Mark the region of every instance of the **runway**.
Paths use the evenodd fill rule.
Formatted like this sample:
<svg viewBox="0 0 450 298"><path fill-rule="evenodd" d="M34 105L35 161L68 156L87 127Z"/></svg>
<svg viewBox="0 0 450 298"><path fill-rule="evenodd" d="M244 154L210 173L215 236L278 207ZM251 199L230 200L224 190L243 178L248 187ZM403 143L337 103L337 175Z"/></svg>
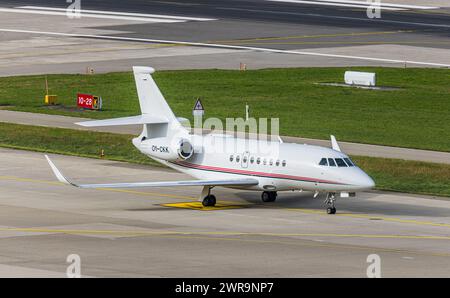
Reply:
<svg viewBox="0 0 450 298"><path fill-rule="evenodd" d="M218 1L192 0L181 3L176 1L126 1L83 1L82 9L93 13L87 13L79 19L65 17L65 3L51 0L33 1L3 1L0 10L0 75L38 74L47 73L85 73L88 66L98 72L125 71L132 65L151 65L159 69L214 68L237 69L242 61L251 69L274 67L347 66L376 65L396 67L441 67L450 65L450 43L448 39L450 11L444 1L436 0L435 5L440 9L409 9L397 11L383 10L382 18L375 20L367 18L365 9L351 6L327 6L311 4L267 1L261 0ZM403 5L410 4L419 5L424 3L413 0L402 0ZM210 48L210 43L222 46ZM157 40L169 41L161 45ZM193 42L198 46L188 46Z"/></svg>
<svg viewBox="0 0 450 298"><path fill-rule="evenodd" d="M117 189L83 190L69 187L56 182L42 154L0 148L0 276L64 276L67 267L66 258L69 254L78 254L81 258L82 275L96 277L289 277L366 277L368 254L378 254L381 258L382 277L448 277L450 265L450 201L444 198L394 193L370 192L362 193L356 198L337 200L338 214L332 217L324 212L323 199L312 199L311 193L280 193L277 202L270 204L261 203L259 193L218 188L213 190L222 207L203 209L196 202L200 190L196 187L121 190ZM154 168L111 161L52 155L52 159L65 174L79 182L111 182L172 180L189 178L184 175L162 168Z"/></svg>

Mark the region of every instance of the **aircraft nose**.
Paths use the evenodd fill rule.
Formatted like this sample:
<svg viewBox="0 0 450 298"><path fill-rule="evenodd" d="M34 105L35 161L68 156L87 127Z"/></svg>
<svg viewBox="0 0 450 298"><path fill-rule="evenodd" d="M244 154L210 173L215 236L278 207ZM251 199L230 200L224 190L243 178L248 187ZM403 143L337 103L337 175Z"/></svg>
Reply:
<svg viewBox="0 0 450 298"><path fill-rule="evenodd" d="M362 175L360 175L358 183L359 186L364 189L372 189L374 186L375 188L375 183L373 179L365 173L362 173Z"/></svg>

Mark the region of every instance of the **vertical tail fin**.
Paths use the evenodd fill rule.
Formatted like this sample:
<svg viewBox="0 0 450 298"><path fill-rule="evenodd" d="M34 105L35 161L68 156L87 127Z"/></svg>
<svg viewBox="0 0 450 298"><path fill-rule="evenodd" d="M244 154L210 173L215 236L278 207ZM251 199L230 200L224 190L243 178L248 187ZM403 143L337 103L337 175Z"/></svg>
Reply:
<svg viewBox="0 0 450 298"><path fill-rule="evenodd" d="M161 92L153 79L151 75L156 71L150 67L134 66L133 69L136 85L140 106L142 114L166 118L169 122L176 121L176 117L170 108Z"/></svg>
<svg viewBox="0 0 450 298"><path fill-rule="evenodd" d="M135 66L133 69L140 106L141 111L141 115L137 116L100 120L87 121L76 123L82 126L90 127L101 126L128 125L143 124L143 131L140 135L147 138L166 137L175 133L188 134L188 132L180 123L174 114L151 76L156 71L150 67L145 67Z"/></svg>

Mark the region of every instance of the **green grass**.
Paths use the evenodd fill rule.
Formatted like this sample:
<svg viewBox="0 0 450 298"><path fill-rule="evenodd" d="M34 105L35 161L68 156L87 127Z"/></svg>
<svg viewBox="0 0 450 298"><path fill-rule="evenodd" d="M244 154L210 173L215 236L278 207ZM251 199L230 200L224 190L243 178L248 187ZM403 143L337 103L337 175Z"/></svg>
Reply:
<svg viewBox="0 0 450 298"><path fill-rule="evenodd" d="M253 117L280 117L281 135L328 139L330 134L336 135L337 140L444 151L450 151L450 71L445 69L357 68L310 68L258 70L245 72L217 70L167 71L157 72L154 77L177 116L191 118L191 110L197 97L202 97L207 117L244 117L245 102L249 102ZM44 86L44 76L35 76L0 78L0 105L5 105L10 109L43 113L68 115L95 118L107 118L140 114L132 72L91 75L48 75L50 93L57 94L64 108L50 108L43 106ZM390 86L403 88L395 91L378 91L317 85L318 82L342 82L344 71L350 69L377 72L379 86ZM104 111L98 112L75 110L77 92L91 93L102 96L104 101Z"/></svg>
<svg viewBox="0 0 450 298"><path fill-rule="evenodd" d="M106 159L153 165L160 165L138 152L131 143L132 136L105 133L81 131L57 128L52 128L0 123L0 146L4 147L80 156L98 158L102 149L104 150ZM446 196L450 197L450 165L389 159L365 157L354 157L355 162L376 180L377 189L386 190Z"/></svg>
<svg viewBox="0 0 450 298"><path fill-rule="evenodd" d="M142 154L132 145L131 141L134 136L129 135L104 133L56 128L52 128L4 123L0 123L0 146L3 147L35 151L87 157L94 158L100 158L100 154L104 149L104 158L112 160L130 162L142 164L156 165L160 164L148 158Z"/></svg>
<svg viewBox="0 0 450 298"><path fill-rule="evenodd" d="M377 189L391 191L415 193L446 196L450 197L450 165L424 162L369 157L353 156L353 160L375 180Z"/></svg>

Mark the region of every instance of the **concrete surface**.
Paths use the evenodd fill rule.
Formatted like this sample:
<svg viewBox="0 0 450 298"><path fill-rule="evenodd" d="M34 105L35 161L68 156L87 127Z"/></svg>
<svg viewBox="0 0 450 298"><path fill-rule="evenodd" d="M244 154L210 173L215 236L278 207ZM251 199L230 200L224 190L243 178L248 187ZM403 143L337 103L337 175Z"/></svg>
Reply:
<svg viewBox="0 0 450 298"><path fill-rule="evenodd" d="M81 258L81 272L83 276L106 277L337 277L365 277L368 264L366 260L369 254L380 254L382 277L450 277L450 201L441 198L393 193L363 192L356 198L337 200L338 215L333 216L324 214L323 198L313 199L311 193L280 193L277 202L270 204L261 203L259 193L216 188L214 192L220 202L234 208L206 211L162 206L161 204L196 201L200 189L194 187L120 190L82 190L59 184L54 178L42 154L0 148L0 276L43 277L63 276L67 268L66 258L70 254L78 254ZM166 170L116 162L52 155L53 160L66 175L80 182L148 181L186 179L185 175Z"/></svg>
<svg viewBox="0 0 450 298"><path fill-rule="evenodd" d="M128 13L134 12L210 18L214 21L192 21L180 23L141 22L130 20L102 19L93 18L69 19L64 16L0 12L0 71L0 76L51 73L84 73L87 67L92 67L97 72L124 71L134 64L151 65L160 69L210 68L238 69L240 62L246 63L250 69L274 67L348 66L375 65L397 67L405 67L403 62L395 63L312 56L305 56L180 46L160 45L149 42L138 42L126 40L109 41L96 38L79 38L49 35L44 32L100 35L124 38L159 39L208 43L287 50L306 50L320 54L339 54L343 55L449 64L450 46L448 39L450 14L446 10L393 12L384 12L381 20L368 20L363 10L348 8L325 7L263 1L216 1L190 0L184 5L174 2L153 2L129 1L125 4L121 1L95 1L83 2L83 9L96 9ZM64 4L54 0L28 1L2 1L2 8L13 8L25 5L32 5L65 8ZM32 30L44 33L38 34L1 31L5 30Z"/></svg>
<svg viewBox="0 0 450 298"><path fill-rule="evenodd" d="M141 134L142 128L140 125L102 127L95 127L89 128L76 125L73 123L84 121L93 120L91 119L55 115L21 112L4 110L0 110L0 122L15 123L19 124L43 126L95 131L137 135ZM443 152L424 150L385 146L355 143L345 142L339 141L342 150L348 154L355 155L378 157L391 158L421 161L450 164L450 152ZM283 136L282 138L285 142L317 145L330 147L330 140L322 140Z"/></svg>
<svg viewBox="0 0 450 298"><path fill-rule="evenodd" d="M448 7L450 6L450 2L447 0L383 0L382 3L402 4L408 5L412 5L431 6Z"/></svg>
<svg viewBox="0 0 450 298"><path fill-rule="evenodd" d="M0 277L62 277L67 269L66 257L70 254L80 254L82 276L108 277L366 277L368 254L380 254L383 277L450 277L450 202L443 198L393 193L369 192L360 194L358 199L338 199L338 215L325 215L322 198L314 200L309 193L280 193L278 201L272 204L262 204L257 193L216 188L214 193L226 208L207 211L188 209L184 203L196 201L200 190L195 187L121 190L83 190L67 187L56 182L42 154L0 148ZM362 10L301 5L276 5L260 1L209 1L205 0L169 1L110 1L92 0L83 4L85 9L168 14L216 18L217 21L164 24L90 18L71 20L64 17L0 13L0 28L144 38L158 38L257 46L281 49L309 49L331 53L341 53L408 60L421 59L443 61L449 57L448 29L449 9L433 11L384 12L381 21L368 21ZM161 69L206 68L237 68L242 61L252 68L306 66L401 65L343 59L178 47L163 47L150 43L99 40L19 33L0 32L0 75L56 73L83 73L88 66L99 72L128 70L135 64L151 65ZM185 175L166 170L109 161L60 156L52 156L55 163L70 177L80 182L114 182L188 179ZM344 149L385 154L431 158L431 153L381 147L342 144ZM11 7L22 5L65 6L64 0L5 1L0 6ZM45 116L34 114L42 125L67 125L67 119L53 116L50 124ZM448 1L441 1L391 0L399 3L447 6ZM432 158L448 160L447 155Z"/></svg>

